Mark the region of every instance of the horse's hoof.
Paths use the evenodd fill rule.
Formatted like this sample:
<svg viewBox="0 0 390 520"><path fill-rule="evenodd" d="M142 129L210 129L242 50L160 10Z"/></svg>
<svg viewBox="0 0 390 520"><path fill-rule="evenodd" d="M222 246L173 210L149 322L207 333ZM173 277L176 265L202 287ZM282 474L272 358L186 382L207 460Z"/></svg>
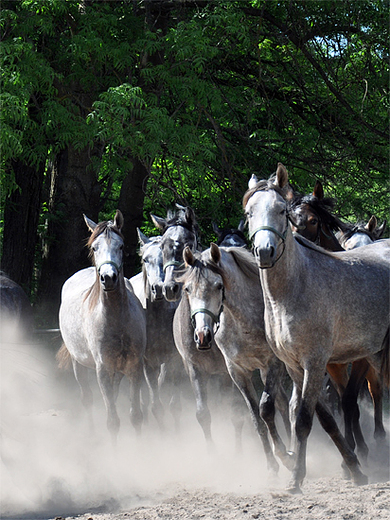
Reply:
<svg viewBox="0 0 390 520"><path fill-rule="evenodd" d="M352 476L354 484L359 486L368 484L368 477L364 474L360 472L353 474Z"/></svg>
<svg viewBox="0 0 390 520"><path fill-rule="evenodd" d="M286 489L287 492L291 494L298 495L298 494L302 494L302 492L298 484L292 483Z"/></svg>

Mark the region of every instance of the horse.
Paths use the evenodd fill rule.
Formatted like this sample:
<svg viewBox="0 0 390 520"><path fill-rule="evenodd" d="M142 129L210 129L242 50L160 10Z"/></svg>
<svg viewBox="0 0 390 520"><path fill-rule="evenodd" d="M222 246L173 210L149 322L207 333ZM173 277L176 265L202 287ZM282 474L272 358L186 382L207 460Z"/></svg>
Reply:
<svg viewBox="0 0 390 520"><path fill-rule="evenodd" d="M377 229L377 221L374 215L367 225L361 224L351 225L343 222L331 213L335 203L334 199L325 198L321 182L317 180L312 194L303 196L295 193L289 205L292 224L292 231L300 234L309 240L331 251L347 250L374 242L382 236L386 223L385 222ZM362 432L359 421L360 413L357 401L358 396L365 379L367 379L374 406L374 414L375 422L374 439L381 440L386 436L382 416L382 403L383 391L381 379L366 358L352 363L351 374L348 373L348 364L329 364L327 370L341 398L344 415L345 435L350 445L354 449L356 443L359 456L366 462L369 451Z"/></svg>
<svg viewBox="0 0 390 520"><path fill-rule="evenodd" d="M137 228L140 247L140 254L142 261L142 272L130 278L135 294L141 302L146 314L147 338L144 362L144 372L150 390L152 410L161 430L165 430L164 421L164 408L161 402L159 377L163 370L165 378L168 372L173 385L173 390L170 402L170 408L175 424L175 430L179 430L181 410L180 395L180 383L184 369L181 358L175 346L172 328L173 318L178 302L168 302L163 295L163 287L164 279L161 243L161 236L147 237Z"/></svg>
<svg viewBox="0 0 390 520"><path fill-rule="evenodd" d="M195 256L187 246L183 255L187 269L180 279L188 299L196 343L199 350L210 350L214 342L223 355L229 374L245 400L256 430L263 444L269 470L278 472L278 464L272 451L267 432L267 426L273 441L276 454L287 467L291 470L291 458L276 428L275 421L275 401L280 411L289 437L290 427L288 414L289 404L282 383L287 374L284 364L277 358L269 347L265 338L263 312L264 306L257 265L252 253L241 247L220 247L213 243L210 248ZM260 405L252 379L252 373L259 368L264 387Z"/></svg>
<svg viewBox="0 0 390 520"><path fill-rule="evenodd" d="M185 244L195 251L198 247L198 241L199 227L196 221L194 211L189 207L184 207L177 204L176 206L179 211L176 212L168 211L167 218L164 218L151 214L151 218L155 225L162 233L161 247L163 258L164 281L163 290L164 297L169 301L179 301L181 294L181 289L180 285L175 279L175 270L183 265L182 254Z"/></svg>
<svg viewBox="0 0 390 520"><path fill-rule="evenodd" d="M368 480L360 469L358 458L341 433L321 394L322 382L328 363L346 363L365 358L379 370L386 382L390 382L389 301L389 286L390 240L378 241L371 245L344 252L329 252L298 236L294 238L290 225L287 196L288 188L288 172L280 162L275 175L249 188L243 197L243 205L249 227L249 235L253 244L255 257L259 267L265 305L264 317L267 340L274 353L284 362L293 381L293 395L290 404L290 412L293 419L293 444L296 457L288 490L293 493L301 492L300 488L306 473L306 452L307 440L312 427L313 416L316 411L321 424L337 446L356 484L366 484Z"/></svg>
<svg viewBox="0 0 390 520"><path fill-rule="evenodd" d="M161 246L163 261L164 279L163 294L168 301L178 302L178 306L174 315L173 324L173 334L176 347L182 359L186 372L189 377L196 404L196 415L198 422L202 429L208 450L212 452L215 446L211 430L211 416L208 404L208 384L211 379L218 379L224 394L231 400L232 412L232 418L235 429L236 450L241 451L241 435L244 422L244 417L242 411L242 400L240 395L233 386L221 352L217 349L207 352L200 352L196 347L187 297L182 295L181 284L176 276L183 268L183 250L187 246L195 252L199 247L199 229L193 208L176 205L177 211L168 211L166 219L152 214L151 217L157 228L162 231Z"/></svg>
<svg viewBox="0 0 390 520"><path fill-rule="evenodd" d="M382 238L387 222L385 221L379 226L376 218L373 214L367 223L346 224L343 230L339 231L336 236L342 247L346 250L354 249L363 245L367 245Z"/></svg>
<svg viewBox="0 0 390 520"><path fill-rule="evenodd" d="M0 270L0 319L1 343L16 343L27 340L33 332L33 316L31 304L27 295L20 285L7 276L9 275Z"/></svg>
<svg viewBox="0 0 390 520"><path fill-rule="evenodd" d="M340 244L336 236L337 232L344 231L345 225L339 218L332 214L335 204L335 200L328 197L324 197L324 191L321 182L317 180L314 187L312 194L302 196L295 192L290 203L290 208L293 224L293 231L298 232L307 239L331 251L341 251L345 249Z"/></svg>
<svg viewBox="0 0 390 520"><path fill-rule="evenodd" d="M124 244L122 232L123 216L118 209L113 221L105 221L97 224L84 215L84 219L91 234L87 244L94 267L79 270L65 282L62 288L59 316L60 331L64 342L57 357L61 366L69 359L72 361L75 378L80 386L82 403L87 410L91 422L92 393L88 381L88 369L95 370L107 413L107 426L114 446L116 442L120 426L120 421L116 408L119 385L124 375L128 378L130 385L130 418L138 436L141 431L143 417L140 405L140 389L143 379L143 360L146 343L146 321L144 311L129 282L123 275L123 252Z"/></svg>
<svg viewBox="0 0 390 520"><path fill-rule="evenodd" d="M235 247L248 247L248 242L244 232L245 225L245 221L241 218L238 228L234 228L228 227L221 229L218 226L214 221L213 224L213 230L218 238L216 243L218 246Z"/></svg>

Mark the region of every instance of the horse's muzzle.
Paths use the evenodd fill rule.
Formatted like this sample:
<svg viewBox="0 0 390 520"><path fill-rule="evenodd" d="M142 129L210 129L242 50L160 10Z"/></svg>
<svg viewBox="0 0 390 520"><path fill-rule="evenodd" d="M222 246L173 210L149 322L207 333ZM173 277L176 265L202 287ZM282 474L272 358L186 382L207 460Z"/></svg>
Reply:
<svg viewBox="0 0 390 520"><path fill-rule="evenodd" d="M154 284L151 288L152 298L153 296L153 301L160 301L164 299L163 288L162 284Z"/></svg>
<svg viewBox="0 0 390 520"><path fill-rule="evenodd" d="M174 282L169 284L164 284L163 289L163 293L166 300L172 302L178 301L181 295L181 285L178 283Z"/></svg>
<svg viewBox="0 0 390 520"><path fill-rule="evenodd" d="M254 248L254 255L257 263L259 267L263 269L273 267L274 263L275 265L276 249L271 246L267 248L258 247Z"/></svg>
<svg viewBox="0 0 390 520"><path fill-rule="evenodd" d="M111 275L105 274L101 274L100 277L100 283L104 291L111 291L115 289L117 285L118 280L118 276L114 273Z"/></svg>
<svg viewBox="0 0 390 520"><path fill-rule="evenodd" d="M209 350L211 347L213 336L212 331L207 327L202 327L204 328L197 330L196 328L194 331L194 340L196 344L198 350Z"/></svg>

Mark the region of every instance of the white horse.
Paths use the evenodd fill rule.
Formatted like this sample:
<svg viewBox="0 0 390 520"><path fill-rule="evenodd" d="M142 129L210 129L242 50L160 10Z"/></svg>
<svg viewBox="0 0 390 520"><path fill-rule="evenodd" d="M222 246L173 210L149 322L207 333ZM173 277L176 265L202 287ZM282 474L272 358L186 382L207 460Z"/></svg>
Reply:
<svg viewBox="0 0 390 520"><path fill-rule="evenodd" d="M88 381L88 369L96 370L97 378L107 411L107 426L115 445L120 425L116 404L120 381L125 374L130 381L130 397L131 403L130 414L131 422L139 434L142 423L142 414L140 404L140 389L143 378L143 359L146 342L146 323L144 311L130 284L123 274L123 238L121 231L123 224L123 216L118 210L113 221L108 221L97 224L84 216L87 225L92 234L88 243L94 266L77 272L66 281L62 289L62 297L59 315L60 329L64 343L57 355L60 363L70 356L76 379L80 386L82 403L87 408L91 419L92 394Z"/></svg>

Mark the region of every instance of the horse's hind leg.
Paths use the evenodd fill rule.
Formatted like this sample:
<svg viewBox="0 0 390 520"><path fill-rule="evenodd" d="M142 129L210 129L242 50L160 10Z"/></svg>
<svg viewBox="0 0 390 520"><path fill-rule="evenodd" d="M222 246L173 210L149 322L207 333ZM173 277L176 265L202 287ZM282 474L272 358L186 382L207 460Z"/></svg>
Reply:
<svg viewBox="0 0 390 520"><path fill-rule="evenodd" d="M82 404L87 412L90 430L93 431L94 429L93 418L92 414L93 396L92 391L89 384L89 370L85 367L73 359L72 358L73 371L80 388L80 395Z"/></svg>
<svg viewBox="0 0 390 520"><path fill-rule="evenodd" d="M386 434L383 422L383 387L382 382L380 378L372 367L370 366L366 376L368 383L369 390L373 401L374 407L374 419L375 423L374 438L379 441L383 440L386 436Z"/></svg>
<svg viewBox="0 0 390 520"><path fill-rule="evenodd" d="M359 462L355 454L344 437L342 435L332 415L327 408L325 402L319 399L316 406L316 413L323 428L330 436L343 457L345 463L351 473L354 483L360 485L367 484L368 480L366 476L361 472Z"/></svg>
<svg viewBox="0 0 390 520"><path fill-rule="evenodd" d="M344 414L345 428L345 437L352 449L355 449L355 440L359 455L364 462L367 462L368 452L368 447L365 441L360 425L360 413L358 403L358 398L359 392L364 382L369 366L368 362L364 359L362 359L353 363L350 377L342 397L342 405Z"/></svg>

